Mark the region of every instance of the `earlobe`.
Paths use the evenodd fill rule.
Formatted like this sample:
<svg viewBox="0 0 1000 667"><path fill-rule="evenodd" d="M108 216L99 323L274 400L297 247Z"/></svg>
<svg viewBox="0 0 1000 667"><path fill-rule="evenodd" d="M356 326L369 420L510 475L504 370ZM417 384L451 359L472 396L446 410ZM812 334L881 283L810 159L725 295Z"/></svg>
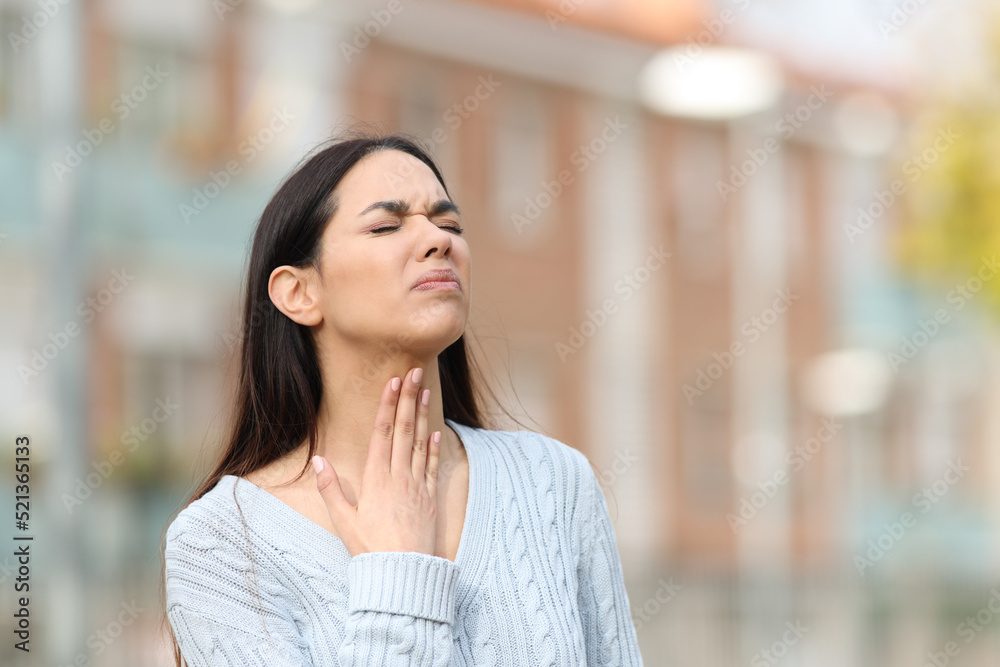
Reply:
<svg viewBox="0 0 1000 667"><path fill-rule="evenodd" d="M307 326L313 326L319 324L322 320L322 315L315 292L314 276L311 268L305 268L286 265L275 268L272 272L269 279L268 288L270 299L281 312L295 322Z"/></svg>

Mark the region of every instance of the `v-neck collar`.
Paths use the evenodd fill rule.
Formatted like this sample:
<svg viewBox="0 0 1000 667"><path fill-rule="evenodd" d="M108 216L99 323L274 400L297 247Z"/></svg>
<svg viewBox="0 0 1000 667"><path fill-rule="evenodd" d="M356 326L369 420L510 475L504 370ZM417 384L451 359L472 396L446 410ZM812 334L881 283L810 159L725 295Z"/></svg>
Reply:
<svg viewBox="0 0 1000 667"><path fill-rule="evenodd" d="M454 562L459 568L456 610L470 599L470 594L483 574L488 561L493 529L493 504L489 499L495 495L495 471L488 463L489 457L482 449L483 430L461 424L445 417L445 422L456 432L467 454L469 469L469 484L466 510L459 545ZM278 525L253 512L246 514L247 521L254 523L267 538L281 541L288 551L311 552L318 558L332 558L346 569L351 557L340 538L302 514L280 499L248 480L232 475L224 475L219 482L225 481L227 491L235 487L237 481L242 482L240 496L262 503L282 515Z"/></svg>

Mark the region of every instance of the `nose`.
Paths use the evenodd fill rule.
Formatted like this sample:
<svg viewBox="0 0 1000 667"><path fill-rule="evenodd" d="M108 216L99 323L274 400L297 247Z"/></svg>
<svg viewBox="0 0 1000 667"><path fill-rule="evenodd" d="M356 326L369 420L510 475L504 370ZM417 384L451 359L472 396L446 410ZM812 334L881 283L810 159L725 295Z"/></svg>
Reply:
<svg viewBox="0 0 1000 667"><path fill-rule="evenodd" d="M451 249L453 240L452 233L440 227L432 222L425 216L421 215L417 217L423 222L427 225L421 225L418 240L419 250L425 258L431 257L437 255L443 257L448 257Z"/></svg>

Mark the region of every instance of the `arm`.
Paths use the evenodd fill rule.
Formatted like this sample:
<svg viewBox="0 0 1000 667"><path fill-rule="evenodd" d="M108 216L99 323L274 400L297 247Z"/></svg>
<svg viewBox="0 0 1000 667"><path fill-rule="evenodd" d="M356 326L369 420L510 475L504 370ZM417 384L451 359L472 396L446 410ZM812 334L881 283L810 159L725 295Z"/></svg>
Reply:
<svg viewBox="0 0 1000 667"><path fill-rule="evenodd" d="M190 667L265 667L305 667L311 664L307 645L290 618L280 609L267 589L271 579L262 573L259 562L252 571L243 537L222 518L208 512L182 512L168 529L164 554L166 575L166 612L182 655Z"/></svg>
<svg viewBox="0 0 1000 667"><path fill-rule="evenodd" d="M224 530L224 521L181 515L167 531L166 564L167 614L182 653L190 667L305 667L313 664L310 649L294 622L267 591L273 580L256 565L256 583L245 551L230 530ZM449 665L451 657L457 566L447 559L413 552L360 553L348 564L349 593L342 644L328 649L343 667L369 665Z"/></svg>
<svg viewBox="0 0 1000 667"><path fill-rule="evenodd" d="M588 666L642 665L635 629L630 616L629 605L623 579L623 574L615 537L604 495L590 467L584 466L585 482L584 498L589 498L589 511L583 515L583 549L578 570L579 584L579 605L581 610Z"/></svg>
<svg viewBox="0 0 1000 667"><path fill-rule="evenodd" d="M353 556L347 569L350 589L344 640L338 651L339 662L344 667L367 665L415 665L442 666L451 664L453 643L451 628L453 623L458 569L454 562L444 558L415 552L368 552Z"/></svg>

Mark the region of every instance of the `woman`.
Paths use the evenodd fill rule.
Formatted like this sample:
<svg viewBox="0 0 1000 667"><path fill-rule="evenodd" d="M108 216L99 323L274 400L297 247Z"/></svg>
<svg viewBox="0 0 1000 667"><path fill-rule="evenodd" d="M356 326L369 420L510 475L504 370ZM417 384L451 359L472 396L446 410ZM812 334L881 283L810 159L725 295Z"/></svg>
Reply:
<svg viewBox="0 0 1000 667"><path fill-rule="evenodd" d="M641 665L614 535L603 494L584 454L537 432L488 430L481 424L463 336L470 312L471 260L459 213L435 164L415 143L397 135L340 140L312 156L283 184L263 212L254 237L247 284L234 428L220 462L167 529L164 554L166 615L171 627L176 663L196 666L426 665Z"/></svg>

